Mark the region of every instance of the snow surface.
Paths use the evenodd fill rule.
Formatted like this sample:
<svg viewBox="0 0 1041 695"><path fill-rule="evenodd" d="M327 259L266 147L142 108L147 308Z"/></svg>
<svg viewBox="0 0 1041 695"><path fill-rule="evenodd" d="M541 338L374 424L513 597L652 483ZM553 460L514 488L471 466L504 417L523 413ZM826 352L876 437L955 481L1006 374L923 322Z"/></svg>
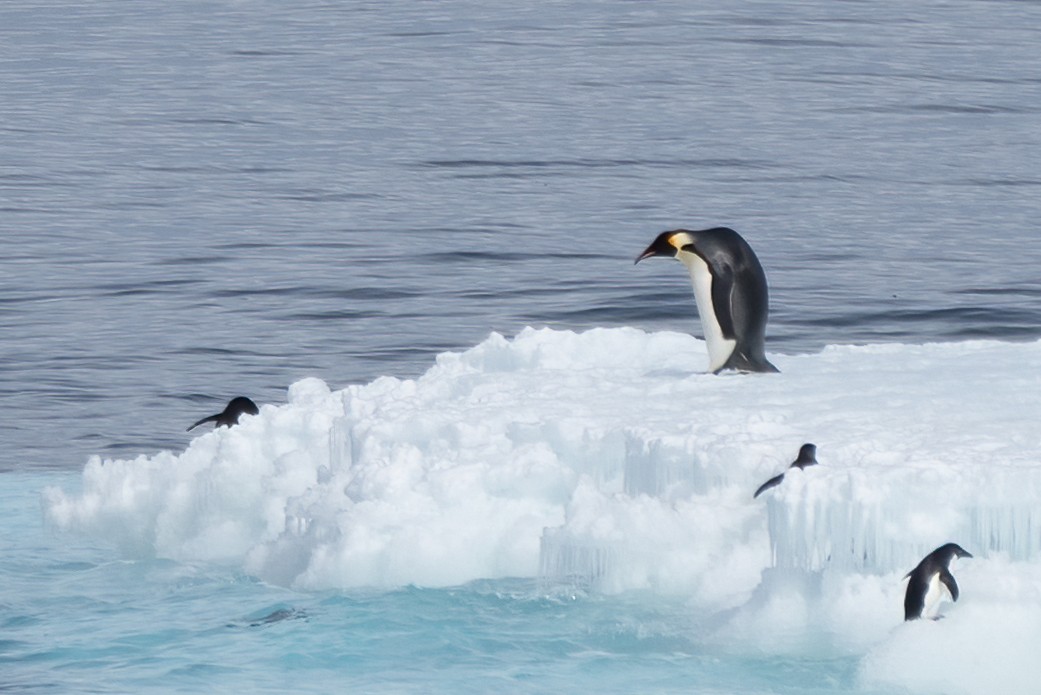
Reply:
<svg viewBox="0 0 1041 695"><path fill-rule="evenodd" d="M449 586L484 577L537 576L545 590L615 592L637 589L688 596L692 612L715 617L706 639L780 654L808 649L862 653L859 678L866 687L896 686L922 692L1034 692L1041 675L1041 475L1037 415L1041 410L1041 343L964 342L955 344L832 346L815 355L769 355L781 374L708 374L705 344L684 334L621 328L576 332L527 329L510 341L496 333L469 351L441 354L430 371L414 381L386 377L335 392L313 377L290 386L287 405L263 405L259 415L194 438L184 452L117 460L89 459L79 491L45 490L45 516L55 527L112 541L130 558L160 558L235 566L270 583L308 590L404 585ZM954 568L962 599L941 605L944 620L902 623L903 577L930 549L954 540L974 555ZM786 468L803 442L817 443L819 467L789 471L781 485L752 500L757 485Z"/></svg>

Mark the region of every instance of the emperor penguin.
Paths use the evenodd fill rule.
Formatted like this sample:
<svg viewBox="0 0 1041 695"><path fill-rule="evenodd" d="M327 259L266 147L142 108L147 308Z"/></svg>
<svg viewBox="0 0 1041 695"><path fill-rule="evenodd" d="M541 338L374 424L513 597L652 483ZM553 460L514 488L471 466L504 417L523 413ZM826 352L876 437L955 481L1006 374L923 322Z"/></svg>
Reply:
<svg viewBox="0 0 1041 695"><path fill-rule="evenodd" d="M697 231L680 229L661 233L634 262L655 256L675 257L685 264L691 277L696 303L709 353L709 370L714 373L727 369L749 372L775 372L780 371L766 359L764 343L768 311L768 291L765 273L757 257L747 242L734 230L722 227Z"/></svg>
<svg viewBox="0 0 1041 695"><path fill-rule="evenodd" d="M809 466L817 465L818 463L815 456L816 452L816 445L809 443L805 443L800 448L799 452L795 461L790 464L789 469L794 468L798 468L801 470ZM777 486L783 481L785 474L781 473L762 484L754 493L753 498L757 498L762 493L767 490Z"/></svg>
<svg viewBox="0 0 1041 695"><path fill-rule="evenodd" d="M251 399L243 396L237 396L230 401L224 410L220 413L203 418L192 425L186 430L189 431L200 425L211 421L215 423L215 428L223 426L230 427L238 423L239 418L243 414L248 414L255 415L259 413L259 409Z"/></svg>
<svg viewBox="0 0 1041 695"><path fill-rule="evenodd" d="M955 543L947 543L930 553L905 577L910 579L906 591L904 604L905 610L905 622L925 617L931 617L936 606L942 597L941 585L947 589L953 601L958 601L959 591L956 581L950 571L950 567L955 558L974 557Z"/></svg>

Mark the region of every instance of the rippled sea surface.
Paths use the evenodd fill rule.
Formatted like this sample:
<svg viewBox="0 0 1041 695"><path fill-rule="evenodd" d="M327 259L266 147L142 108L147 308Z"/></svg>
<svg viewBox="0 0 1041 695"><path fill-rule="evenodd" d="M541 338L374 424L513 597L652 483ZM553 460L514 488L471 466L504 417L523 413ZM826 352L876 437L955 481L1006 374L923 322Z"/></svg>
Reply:
<svg viewBox="0 0 1041 695"><path fill-rule="evenodd" d="M660 230L732 225L756 248L770 279L772 306L768 352L814 352L831 343L1041 338L1041 72L1041 4L1024 2L568 3L164 2L60 2L7 0L0 13L0 470L77 469L91 453L120 457L186 445L185 427L241 392L260 402L282 402L290 382L315 375L337 387L383 375L418 376L440 351L469 347L494 330L510 336L528 324L576 329L621 325L700 332L685 271L673 261L631 262Z"/></svg>

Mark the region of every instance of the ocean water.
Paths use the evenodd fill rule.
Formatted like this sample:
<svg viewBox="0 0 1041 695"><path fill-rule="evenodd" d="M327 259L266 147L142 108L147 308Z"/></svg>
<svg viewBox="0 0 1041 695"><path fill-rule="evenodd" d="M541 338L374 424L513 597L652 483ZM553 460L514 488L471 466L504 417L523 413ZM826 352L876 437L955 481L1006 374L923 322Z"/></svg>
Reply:
<svg viewBox="0 0 1041 695"><path fill-rule="evenodd" d="M0 688L49 692L352 691L864 692L1026 692L1037 668L1005 637L1038 638L1037 522L1034 516L1036 341L1040 338L1041 80L1036 73L1041 6L1023 2L594 3L70 2L11 0L0 5L0 486L8 514L0 563ZM685 270L671 261L631 262L660 230L723 225L737 228L759 253L772 288L767 350L782 376L707 377L694 304ZM982 545L940 633L899 630L899 577L951 532ZM837 469L753 507L742 491L775 473L811 437ZM238 393L265 405L251 430L267 448L252 448L242 431L184 432ZM901 647L931 644L965 656L960 680L900 661ZM954 477L950 518L936 501L924 519L901 491L948 475ZM821 569L845 532L866 539L859 561ZM994 672L972 660L973 633L1005 648ZM837 508L819 505L839 494L853 495L855 513L824 534ZM1026 610L1017 612L984 587L997 576ZM859 640L823 613L870 626ZM983 504L980 489L1000 489L999 503ZM890 526L916 531L906 543Z"/></svg>
<svg viewBox="0 0 1041 695"><path fill-rule="evenodd" d="M540 593L535 579L480 580L449 588L401 587L387 590L295 591L266 584L242 573L161 560L127 562L95 544L69 543L24 525L5 529L3 639L0 643L3 688L13 692L486 692L495 689L517 692L571 691L592 687L605 692L776 692L776 675L782 672L786 691L828 693L851 676L857 662L852 657L807 655L796 658L733 656L716 646L700 644L696 633L703 620L680 599L646 592L606 597L595 594ZM4 487L4 505L18 520L39 515L33 491L40 479L14 474Z"/></svg>

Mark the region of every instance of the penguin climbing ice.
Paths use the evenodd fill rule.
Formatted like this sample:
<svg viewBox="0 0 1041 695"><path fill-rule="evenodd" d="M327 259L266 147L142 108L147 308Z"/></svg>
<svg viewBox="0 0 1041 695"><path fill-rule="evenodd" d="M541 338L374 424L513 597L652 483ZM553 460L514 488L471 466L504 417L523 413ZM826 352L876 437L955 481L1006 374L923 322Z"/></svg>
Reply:
<svg viewBox="0 0 1041 695"><path fill-rule="evenodd" d="M675 257L687 266L693 285L696 303L709 353L709 368L714 374L726 369L750 372L775 372L780 371L766 359L764 343L768 311L768 291L765 273L757 257L746 241L732 229L721 227L701 231L677 230L662 232L635 262L654 256Z"/></svg>
<svg viewBox="0 0 1041 695"><path fill-rule="evenodd" d="M906 621L932 616L934 610L942 597L941 585L947 589L953 601L958 601L959 591L956 581L950 571L950 567L955 558L974 557L955 543L947 543L928 554L905 578L909 578L904 604Z"/></svg>
<svg viewBox="0 0 1041 695"><path fill-rule="evenodd" d="M811 443L806 443L801 446L798 454L796 460L791 463L789 468L797 468L801 469L818 464L815 456L816 452L816 446ZM757 498L761 493L778 485L783 481L785 474L781 473L762 484L754 493L753 498Z"/></svg>
<svg viewBox="0 0 1041 695"><path fill-rule="evenodd" d="M207 422L214 422L216 427L226 426L227 427L237 424L239 419L242 414L248 414L255 415L259 413L259 409L250 398L239 396L232 399L221 413L209 416L199 420L186 430L190 431L196 427Z"/></svg>

